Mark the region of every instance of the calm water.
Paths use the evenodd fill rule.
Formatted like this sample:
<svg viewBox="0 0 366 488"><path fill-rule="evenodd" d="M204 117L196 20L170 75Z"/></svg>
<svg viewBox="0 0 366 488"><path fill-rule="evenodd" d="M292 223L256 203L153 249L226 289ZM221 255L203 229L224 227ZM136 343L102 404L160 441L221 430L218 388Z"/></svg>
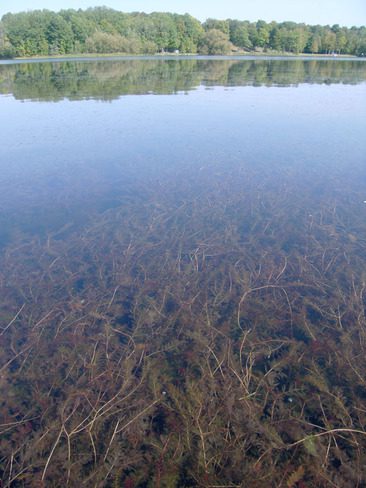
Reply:
<svg viewBox="0 0 366 488"><path fill-rule="evenodd" d="M366 387L364 378L366 359L366 61L339 59L125 59L0 63L0 479L5 487L80 486L129 488L219 486L288 487L366 487Z"/></svg>
<svg viewBox="0 0 366 488"><path fill-rule="evenodd" d="M63 225L80 213L93 210L102 211L118 203L125 191L135 191L141 181L168 177L178 180L203 170L226 172L243 164L258 173L287 175L297 172L299 179L305 177L310 185L304 191L312 191L322 177L322 185L342 186L344 178L353 180L355 194L347 194L362 202L366 196L360 183L365 179L366 127L366 106L365 97L366 63L361 61L311 60L128 60L108 61L75 61L11 64L0 64L1 117L0 174L1 204L1 243L11 238L16 230L40 232Z"/></svg>

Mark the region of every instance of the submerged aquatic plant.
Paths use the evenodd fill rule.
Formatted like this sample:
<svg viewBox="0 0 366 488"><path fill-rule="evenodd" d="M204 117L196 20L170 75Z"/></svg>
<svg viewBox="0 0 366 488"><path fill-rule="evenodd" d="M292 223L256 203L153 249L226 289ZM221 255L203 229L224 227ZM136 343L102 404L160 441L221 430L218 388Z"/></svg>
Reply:
<svg viewBox="0 0 366 488"><path fill-rule="evenodd" d="M304 178L279 173L277 178L245 168L225 168L225 178L207 170L146 184L143 200L137 196L96 216L82 228L68 226L62 239L49 234L47 240L18 237L18 242L6 248L1 257L0 295L4 314L0 334L0 382L5 394L0 399L0 469L3 486L120 486L129 487L216 486L239 487L362 486L366 479L363 457L366 447L365 321L364 220L343 202L334 207L331 180L317 200L303 192Z"/></svg>

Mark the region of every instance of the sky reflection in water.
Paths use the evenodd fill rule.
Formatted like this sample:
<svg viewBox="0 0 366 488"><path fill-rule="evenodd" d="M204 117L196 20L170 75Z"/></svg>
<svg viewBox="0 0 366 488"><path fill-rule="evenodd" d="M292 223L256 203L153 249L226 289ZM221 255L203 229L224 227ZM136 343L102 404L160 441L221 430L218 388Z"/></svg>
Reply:
<svg viewBox="0 0 366 488"><path fill-rule="evenodd" d="M4 227L24 226L24 220L32 221L53 209L56 213L47 220L52 227L83 209L104 209L128 187L132 190L137 182L151 178L158 179L166 174L181 177L188 171L197 171L214 166L224 172L235 166L244 164L261 171L297 171L299 178L313 171L316 179L327 173L353 179L357 187L365 179L366 129L366 63L361 61L244 60L226 60L217 61L195 60L173 61L154 60L98 61L54 63L34 63L0 66L1 82L2 143L0 147L1 187Z"/></svg>

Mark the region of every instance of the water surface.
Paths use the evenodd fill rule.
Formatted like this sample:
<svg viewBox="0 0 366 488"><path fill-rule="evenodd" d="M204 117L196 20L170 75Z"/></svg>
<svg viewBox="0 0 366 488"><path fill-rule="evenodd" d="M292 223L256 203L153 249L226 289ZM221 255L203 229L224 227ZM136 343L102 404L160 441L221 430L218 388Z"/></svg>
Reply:
<svg viewBox="0 0 366 488"><path fill-rule="evenodd" d="M364 173L363 166L365 150L365 109L364 84L366 77L366 65L363 61L307 60L149 60L74 61L0 65L2 125L2 144L0 148L2 203L5 215L11 213L11 220L2 227L32 227L33 218L40 227L57 226L62 219L70 220L69 209L77 213L84 205L106 209L109 200L119 199L122 188L132 188L136 181L169 173L180 178L182 172L218 165L224 170L245 164L262 172L264 167L284 172L286 167L307 174L316 171L346 172L349 177L352 167L356 183ZM39 210L44 213L56 212L45 226L36 214Z"/></svg>
<svg viewBox="0 0 366 488"><path fill-rule="evenodd" d="M362 374L365 370L366 188L366 62L361 60L267 59L128 59L0 63L1 144L0 149L0 270L1 303L0 366L7 394L1 406L7 427L2 430L0 470L7 486L32 486L32 480L101 486L268 486L268 477L278 485L292 481L314 486L360 486L366 479L361 453L365 451L365 435L349 432L364 430L366 389ZM348 428L336 444L328 434L307 439L307 435ZM20 448L24 435L30 448Z"/></svg>

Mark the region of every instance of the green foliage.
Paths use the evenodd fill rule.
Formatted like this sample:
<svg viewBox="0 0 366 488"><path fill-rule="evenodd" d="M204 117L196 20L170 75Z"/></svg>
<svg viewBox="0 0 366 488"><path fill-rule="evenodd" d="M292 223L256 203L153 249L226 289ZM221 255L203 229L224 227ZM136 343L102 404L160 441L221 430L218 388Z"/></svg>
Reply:
<svg viewBox="0 0 366 488"><path fill-rule="evenodd" d="M45 31L48 46L48 50L50 54L64 54L73 52L73 48L74 38L72 29L69 23L66 21L59 15L52 13L49 17Z"/></svg>
<svg viewBox="0 0 366 488"><path fill-rule="evenodd" d="M5 34L4 27L2 22L0 22L0 59L3 58L10 58L14 56L15 54L14 48L13 48Z"/></svg>
<svg viewBox="0 0 366 488"><path fill-rule="evenodd" d="M366 27L345 28L338 25L328 26L311 26L289 22L278 23L274 22L268 23L262 20L252 23L247 21L207 19L202 25L198 20L187 14L183 15L156 12L149 14L136 12L128 14L104 7L88 8L84 11L71 9L63 10L57 13L46 10L40 10L4 15L0 27L0 57L47 55L91 52L100 53L114 53L118 52L135 54L144 53L170 52L216 54L229 54L233 44L238 49L249 50L323 54L337 53L342 54L366 55Z"/></svg>
<svg viewBox="0 0 366 488"><path fill-rule="evenodd" d="M241 22L237 20L232 20L229 25L230 29L230 41L235 45L241 48L246 49L252 49L252 44L249 38L248 22Z"/></svg>
<svg viewBox="0 0 366 488"><path fill-rule="evenodd" d="M87 38L85 44L85 48L86 52L95 53L139 53L142 49L142 45L141 41L137 38L133 37L128 38L117 34L110 34L105 32L97 31L91 36Z"/></svg>
<svg viewBox="0 0 366 488"><path fill-rule="evenodd" d="M226 20L207 19L203 26L206 31L213 29L214 29L218 30L227 35L230 33L230 22Z"/></svg>
<svg viewBox="0 0 366 488"><path fill-rule="evenodd" d="M216 55L220 55L229 54L233 47L229 40L229 35L225 34L220 30L216 29L209 29L204 35L201 40L199 48L199 52L202 54Z"/></svg>

